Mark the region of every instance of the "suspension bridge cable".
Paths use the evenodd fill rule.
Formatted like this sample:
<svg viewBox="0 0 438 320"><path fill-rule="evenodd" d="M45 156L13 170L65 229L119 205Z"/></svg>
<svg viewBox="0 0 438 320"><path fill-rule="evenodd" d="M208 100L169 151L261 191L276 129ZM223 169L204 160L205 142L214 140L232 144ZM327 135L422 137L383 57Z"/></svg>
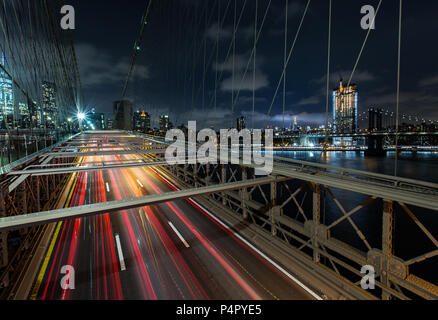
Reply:
<svg viewBox="0 0 438 320"><path fill-rule="evenodd" d="M331 39L332 17L332 0L329 0L329 12L328 33L328 39L327 60L327 74L326 95L326 110L325 131L325 148L327 147L328 141L328 134L329 114L329 110L330 80L330 72L331 50Z"/></svg>
<svg viewBox="0 0 438 320"><path fill-rule="evenodd" d="M125 97L126 92L136 61L140 48L142 41L145 28L152 6L153 1L149 0L147 5L146 10L143 16L140 31L137 39L135 43L132 57L130 66L125 83L123 88L121 97L120 101L122 101ZM120 104L117 104L116 111L116 117L117 115L119 110Z"/></svg>
<svg viewBox="0 0 438 320"><path fill-rule="evenodd" d="M400 84L401 62L401 44L402 40L401 36L402 32L402 16L403 2L404 1L400 0L399 15L399 19L398 42L398 53L397 76L397 87L396 110L396 136L395 141L396 139L395 148L395 163L394 176L398 176L398 156L399 128L399 116L400 94Z"/></svg>
<svg viewBox="0 0 438 320"><path fill-rule="evenodd" d="M348 82L347 87L348 88L351 84L353 77L358 65L362 55L363 51L365 47L370 34L372 29L371 26L374 26L376 18L381 6L383 0L380 0L376 9L376 11L374 17L372 18L370 26L368 30L365 38L358 56L357 58L351 74Z"/></svg>
<svg viewBox="0 0 438 320"><path fill-rule="evenodd" d="M256 46L258 42L262 31L264 26L265 21L268 13L271 6L272 0L270 0L266 8L265 13L263 18L257 35L256 44ZM250 63L252 60L255 52L254 47L253 49L248 60L245 70L243 74L241 82L245 81L246 75L249 69ZM239 87L239 88L235 97L234 105L236 105L239 100L239 98L242 87Z"/></svg>
<svg viewBox="0 0 438 320"><path fill-rule="evenodd" d="M305 8L298 28L291 48L289 52L288 58L286 64L283 68L283 70L279 81L275 92L272 100L271 104L267 113L267 117L266 122L267 122L270 116L271 111L277 96L281 82L282 82L285 75L286 69L289 63L297 41L303 24L308 11L309 6L312 0L308 0L307 4Z"/></svg>
<svg viewBox="0 0 438 320"><path fill-rule="evenodd" d="M285 70L287 68L286 64L287 54L287 49L288 29L288 6L289 0L285 0L285 27L284 48L284 66ZM286 75L285 75L283 83L283 104L282 125L283 131L285 128L285 118L286 98L286 85L287 79Z"/></svg>
<svg viewBox="0 0 438 320"><path fill-rule="evenodd" d="M255 91L256 71L256 65L257 45L257 34L258 14L258 0L256 0L255 16L254 23L254 43L253 50L254 54L253 63L253 78L252 107L252 129L254 130L255 110Z"/></svg>
<svg viewBox="0 0 438 320"><path fill-rule="evenodd" d="M217 96L218 72L217 68L218 66L219 60L218 62L219 56L219 42L220 22L220 2L218 2L218 9L217 7L218 13L217 29L216 40L216 59L215 78L215 82L214 101L214 109L216 113L217 107Z"/></svg>
<svg viewBox="0 0 438 320"><path fill-rule="evenodd" d="M233 35L232 42L233 49L232 68L232 78L231 99L231 104L232 108L231 113L231 125L233 125L234 111L234 96L235 76L235 65L236 45L236 40L234 36ZM237 16L237 0L235 0L234 3L234 14L233 27L233 31L236 30Z"/></svg>
<svg viewBox="0 0 438 320"><path fill-rule="evenodd" d="M237 36L237 31L240 25L247 2L247 0L245 0L241 10L239 18L236 25L236 28L233 33L232 39ZM228 61L232 48L232 40L231 40L228 48L226 56L224 61ZM221 68L221 70L218 77L218 81L217 85L223 78L223 73L224 75L225 68ZM210 67L212 63L212 60L213 56L210 56L210 57L209 61L207 65ZM209 107L213 106L214 99L214 95L210 101ZM205 73L204 76L205 78ZM198 92L199 94L199 89ZM225 19L225 15L224 18Z"/></svg>

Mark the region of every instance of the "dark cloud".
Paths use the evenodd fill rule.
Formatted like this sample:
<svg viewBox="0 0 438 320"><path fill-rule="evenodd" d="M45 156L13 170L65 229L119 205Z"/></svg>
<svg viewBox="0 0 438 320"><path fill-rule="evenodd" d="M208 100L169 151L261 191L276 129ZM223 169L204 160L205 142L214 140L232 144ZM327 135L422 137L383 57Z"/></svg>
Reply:
<svg viewBox="0 0 438 320"><path fill-rule="evenodd" d="M118 60L111 56L109 52L100 50L92 44L80 43L76 47L83 86L87 87L107 85L125 80L129 69L130 65L127 59L120 59ZM136 65L133 76L139 79L148 79L150 76L148 67L141 65Z"/></svg>
<svg viewBox="0 0 438 320"><path fill-rule="evenodd" d="M217 2L213 0L160 0L155 6L144 34L142 50L138 57L138 77L130 83L128 95L134 99L138 105L153 106L158 110L169 110L177 120L194 105L196 110L193 117L204 118L217 92L217 115L205 121L219 123L223 117L231 116L231 91L241 90L242 98L237 102L240 110L252 106L253 75L250 54L253 47L255 2L249 0L236 36L236 51L233 83L231 55L226 56L232 40L234 11L231 4L220 30L219 58L216 62ZM139 0L129 0L129 6L120 1L95 0L91 2L76 1L78 16L76 38L83 82L86 86L86 97L111 112L111 101L118 99L128 70L133 44L137 35L144 2ZM429 38L438 31L435 14L438 9L438 2L426 1L404 2L406 17L403 21L402 72L401 110L437 116L438 78L438 66L435 62L438 51L437 43ZM326 109L326 90L328 1L312 1L286 73L286 104L291 111L289 115L299 114L319 120ZM395 98L397 63L397 42L398 2L383 2L376 30L371 33L352 80L359 88L359 112L365 111L371 106L395 109ZM261 116L269 108L283 68L285 1L272 1L257 47L256 110ZM341 77L347 83L366 34L360 27L360 1L340 0L333 7L333 18L330 85L330 93L338 84ZM288 47L290 47L307 0L290 0L289 4ZM282 83L274 103L269 121L276 121L276 115L282 115ZM259 0L259 29L269 0ZM96 13L101 6L106 6L105 18L95 22ZM219 0L222 15L229 1ZM215 90L216 71L219 75L218 90ZM204 12L211 18L206 27ZM378 0L370 0L368 4L377 6ZM244 3L238 1L237 13ZM207 72L203 78L204 67Z"/></svg>

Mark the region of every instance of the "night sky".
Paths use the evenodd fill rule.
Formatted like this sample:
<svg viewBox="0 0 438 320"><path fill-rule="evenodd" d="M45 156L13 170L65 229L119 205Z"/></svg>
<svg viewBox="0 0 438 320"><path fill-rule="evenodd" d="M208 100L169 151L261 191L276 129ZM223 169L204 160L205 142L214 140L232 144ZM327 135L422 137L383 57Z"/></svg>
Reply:
<svg viewBox="0 0 438 320"><path fill-rule="evenodd" d="M154 0L134 74L127 91L127 97L133 101L135 109L144 109L153 115L153 126L158 126L157 117L169 111L172 123L180 125L189 119L198 120L200 127L228 128L231 124L232 78L232 54L225 60L232 36L235 0ZM76 11L76 28L74 38L80 66L86 108L95 108L99 112L112 113L112 102L121 98L122 90L147 0L70 0ZM401 82L400 112L438 121L438 41L438 2L430 0L405 0L403 10ZM323 124L325 119L328 22L328 0L312 0L287 70L286 120L288 126L296 115L300 124ZM359 88L359 114L372 106L395 111L397 75L398 11L399 1L384 1L376 19L376 29L372 31L353 79ZM257 47L256 82L256 127L282 124L283 92L282 84L270 116L266 117L282 72L284 47L285 0L272 0ZM331 79L330 90L334 89L341 78L348 80L367 32L359 24L363 16L360 12L362 5L371 5L377 8L378 0L353 1L349 0L333 0ZM255 0L248 0L237 32L235 64L235 90L241 89L234 116L244 114L251 123L253 62L250 61L246 78L242 82L242 76L247 65L254 41ZM289 0L288 27L288 52L292 44L307 1ZM228 4L228 10L220 33L219 60L216 64L216 47L218 3L222 20ZM262 22L269 0L259 0L258 25ZM216 70L222 75L218 84L216 111L214 104L214 95ZM237 18L245 1L237 0ZM206 69L205 83L203 80L204 65Z"/></svg>

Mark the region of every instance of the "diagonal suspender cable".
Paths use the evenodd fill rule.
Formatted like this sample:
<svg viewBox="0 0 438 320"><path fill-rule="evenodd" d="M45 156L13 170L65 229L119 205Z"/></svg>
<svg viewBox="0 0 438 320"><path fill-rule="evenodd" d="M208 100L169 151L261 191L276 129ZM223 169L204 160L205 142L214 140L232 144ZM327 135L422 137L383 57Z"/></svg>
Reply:
<svg viewBox="0 0 438 320"><path fill-rule="evenodd" d="M216 112L217 108L217 93L218 77L218 73L217 66L219 62L219 41L220 23L220 1L218 1L218 9L217 7L218 13L218 20L216 40L216 59L215 78L215 82L214 101L214 109Z"/></svg>
<svg viewBox="0 0 438 320"><path fill-rule="evenodd" d="M254 27L254 45L253 52L254 50L253 69L253 86L252 113L252 129L254 129L255 106L255 90L256 70L256 65L257 45L257 34L258 14L258 0L256 0L255 18Z"/></svg>
<svg viewBox="0 0 438 320"><path fill-rule="evenodd" d="M286 0L285 9L285 27L284 48L284 67L286 70L287 49L288 29L288 6L289 0ZM283 106L282 125L282 129L285 129L285 116L286 96L286 75L285 75L283 83Z"/></svg>
<svg viewBox="0 0 438 320"><path fill-rule="evenodd" d="M144 32L146 24L147 24L147 19L150 13L153 1L149 0L145 13L142 19L142 23L138 37L135 43L134 50L133 54L129 71L122 91L122 95L120 100L123 100L126 94L126 91L135 65L139 50L138 51L138 46L140 46L141 45ZM117 107L115 115L116 114L117 116L120 104L118 104Z"/></svg>
<svg viewBox="0 0 438 320"><path fill-rule="evenodd" d="M279 81L274 95L269 109L267 115L266 123L267 123L268 120L270 116L271 111L275 101L281 84L285 75L286 69L290 61L293 52L297 41L304 21L308 11L309 6L312 0L308 0L307 4L304 10L299 26L297 31L291 48L285 65L283 68L282 74Z"/></svg>
<svg viewBox="0 0 438 320"><path fill-rule="evenodd" d="M353 69L349 79L347 87L349 87L351 84L354 74L356 70L361 57L366 44L372 29L370 28L369 28L360 51ZM380 0L378 5L376 9L375 15L372 20L370 26L374 25L375 21L376 18L381 6L383 0Z"/></svg>
<svg viewBox="0 0 438 320"><path fill-rule="evenodd" d="M331 49L331 38L332 16L332 0L329 0L329 15L328 36L328 50L327 54L328 58L327 63L327 75L326 96L326 111L325 132L325 147L327 147L328 139L328 134L329 112L329 97L330 75L330 71Z"/></svg>
<svg viewBox="0 0 438 320"><path fill-rule="evenodd" d="M232 39L230 42L230 44L225 58L224 61L228 61L228 59L232 51L233 43L233 39L235 39L237 32L238 29L243 16L244 11L248 0L245 0L242 7L239 18L236 25L236 28L233 33ZM225 70L223 67L218 77L218 83L216 84L218 87L219 81L223 79L224 70ZM211 107L214 101L214 96L210 99L209 107ZM209 62L206 65L211 66L213 56L210 56ZM226 15L224 15L224 20L223 18L222 23L223 25ZM206 75L207 74L204 74L204 79Z"/></svg>
<svg viewBox="0 0 438 320"><path fill-rule="evenodd" d="M264 26L265 21L268 13L271 6L272 0L270 0L266 8L264 16L260 25L260 28L258 29L257 38L255 42L255 44L256 46L258 42L262 31ZM247 72L248 72L251 60L252 60L255 52L254 47L253 49L248 60L247 65L243 74L241 82L243 82L245 80ZM236 105L239 100L239 96L241 91L241 88L240 87L235 96L234 105Z"/></svg>
<svg viewBox="0 0 438 320"><path fill-rule="evenodd" d="M233 35L232 42L233 51L232 60L232 81L231 100L231 104L232 108L231 115L231 125L233 124L234 112L234 95L235 75L235 65L236 45L236 40L234 36ZM236 29L237 17L237 0L235 0L234 3L234 15L233 30L233 34Z"/></svg>
<svg viewBox="0 0 438 320"><path fill-rule="evenodd" d="M396 118L396 130L395 157L395 163L394 176L397 176L398 172L398 155L399 127L399 116L400 94L400 83L401 61L401 44L402 38L401 40L402 26L402 14L403 4L402 0L400 0L399 17L399 24L398 47L398 60L397 81L397 85Z"/></svg>

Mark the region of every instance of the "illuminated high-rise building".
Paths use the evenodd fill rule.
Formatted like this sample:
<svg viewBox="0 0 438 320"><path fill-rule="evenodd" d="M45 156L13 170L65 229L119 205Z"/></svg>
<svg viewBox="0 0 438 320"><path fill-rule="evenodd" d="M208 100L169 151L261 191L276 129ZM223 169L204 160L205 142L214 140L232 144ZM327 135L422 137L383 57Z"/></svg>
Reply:
<svg viewBox="0 0 438 320"><path fill-rule="evenodd" d="M151 120L150 115L146 112L144 111L140 112L139 110L134 113L133 122L133 128L135 131L146 132L146 130L150 128Z"/></svg>
<svg viewBox="0 0 438 320"><path fill-rule="evenodd" d="M94 107L91 111L92 112L88 114L88 118L90 122L94 127L95 129L100 130L105 130L106 128L105 115L102 113L97 113Z"/></svg>
<svg viewBox="0 0 438 320"><path fill-rule="evenodd" d="M357 86L353 84L345 87L341 79L339 87L334 90L333 95L333 129L334 133L355 133L358 128L357 124L358 100L358 90Z"/></svg>
<svg viewBox="0 0 438 320"><path fill-rule="evenodd" d="M159 124L160 126L160 130L165 132L170 129L171 129L171 124L168 115L164 115L160 116Z"/></svg>
<svg viewBox="0 0 438 320"><path fill-rule="evenodd" d="M44 81L42 84L43 91L42 110L42 124L50 128L56 128L58 121L58 109L56 103L56 89L54 84L49 82Z"/></svg>
<svg viewBox="0 0 438 320"><path fill-rule="evenodd" d="M18 118L17 122L19 127L23 129L25 128L29 128L31 126L32 120L30 115L30 111L27 103L19 102L18 105Z"/></svg>
<svg viewBox="0 0 438 320"><path fill-rule="evenodd" d="M14 100L13 83L10 77L2 70L0 72L0 106L1 110L0 115L0 119L3 124L4 117L7 117L9 123L12 121L14 114ZM3 53L1 57L1 62L4 67L5 64L5 59Z"/></svg>
<svg viewBox="0 0 438 320"><path fill-rule="evenodd" d="M30 115L28 105L25 103L20 102L19 105L19 112L20 116L25 117L29 117Z"/></svg>

